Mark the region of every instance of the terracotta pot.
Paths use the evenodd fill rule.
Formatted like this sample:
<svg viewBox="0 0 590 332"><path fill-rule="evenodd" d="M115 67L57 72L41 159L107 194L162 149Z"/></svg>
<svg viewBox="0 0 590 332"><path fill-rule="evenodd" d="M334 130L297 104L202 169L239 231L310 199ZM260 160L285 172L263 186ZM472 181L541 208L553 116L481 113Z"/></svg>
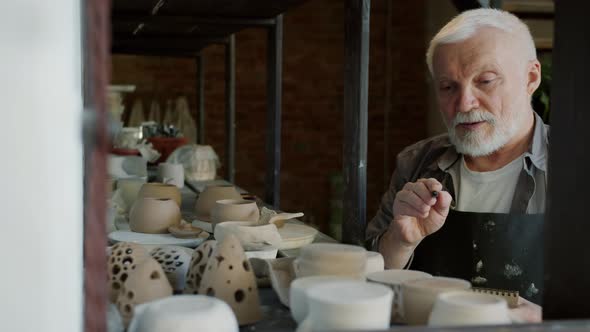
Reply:
<svg viewBox="0 0 590 332"><path fill-rule="evenodd" d="M145 183L141 188L138 197L147 198L170 199L175 201L180 208L181 205L181 194L179 190L175 185L159 183Z"/></svg>
<svg viewBox="0 0 590 332"><path fill-rule="evenodd" d="M231 221L244 221L257 222L259 218L260 214L259 210L255 201L244 200L240 199L237 200L230 199L226 200L220 200L216 202L211 214L213 230L215 229L215 225L222 222Z"/></svg>
<svg viewBox="0 0 590 332"><path fill-rule="evenodd" d="M234 186L207 186L204 191L200 193L195 206L195 214L197 219L202 221L211 222L211 212L215 205L215 202L219 200L230 199L241 199L241 196L238 192Z"/></svg>
<svg viewBox="0 0 590 332"><path fill-rule="evenodd" d="M129 225L131 230L135 232L157 234L161 234L168 233L168 228L171 226L180 224L181 216L180 210L177 204L173 200L166 198L161 199L155 198L141 198L136 201L133 206L130 213L130 220Z"/></svg>

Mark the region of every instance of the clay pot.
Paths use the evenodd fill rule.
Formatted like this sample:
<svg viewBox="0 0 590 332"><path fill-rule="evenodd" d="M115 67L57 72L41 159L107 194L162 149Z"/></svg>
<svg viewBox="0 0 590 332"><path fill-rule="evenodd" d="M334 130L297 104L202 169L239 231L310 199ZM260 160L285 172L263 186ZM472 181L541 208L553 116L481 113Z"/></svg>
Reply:
<svg viewBox="0 0 590 332"><path fill-rule="evenodd" d="M131 230L135 232L157 234L168 233L168 227L180 224L181 216L180 210L177 204L172 199L141 198L136 201L131 210L130 215L130 220L129 225Z"/></svg>
<svg viewBox="0 0 590 332"><path fill-rule="evenodd" d="M386 286L358 281L337 281L329 283L324 283L307 289L308 303L308 314L304 321L299 325L297 331L344 330L385 330L389 328L393 292Z"/></svg>
<svg viewBox="0 0 590 332"><path fill-rule="evenodd" d="M260 320L262 316L257 286L253 269L242 248L237 238L230 234L217 246L207 264L199 290L199 294L203 294L213 296L223 300L231 306L237 318L240 325L252 324Z"/></svg>
<svg viewBox="0 0 590 332"><path fill-rule="evenodd" d="M159 183L147 183L142 186L140 191L137 197L148 198L154 198L165 199L163 198L171 199L175 201L180 208L181 204L181 194L179 190L175 185Z"/></svg>
<svg viewBox="0 0 590 332"><path fill-rule="evenodd" d="M215 230L215 225L227 221L247 221L255 223L259 220L260 214L258 207L255 201L245 200L240 199L236 200L228 199L230 200L220 200L216 202L211 214L213 230Z"/></svg>
<svg viewBox="0 0 590 332"><path fill-rule="evenodd" d="M117 298L117 306L126 325L128 325L133 315L135 306L144 303L166 297L172 295L173 291L160 264L152 258L147 258L134 269L130 272L129 276L125 282Z"/></svg>
<svg viewBox="0 0 590 332"><path fill-rule="evenodd" d="M367 274L367 280L371 282L379 283L390 287L394 293L394 298L392 308L392 322L405 323L402 289L402 284L408 281L433 277L429 274L421 271L397 269L386 270Z"/></svg>
<svg viewBox="0 0 590 332"><path fill-rule="evenodd" d="M135 308L135 315L128 329L129 332L160 332L164 331L177 332L191 332L197 330L201 332L238 332L239 328L236 318L231 309L226 303L213 297L196 295L180 295L169 297L140 305Z"/></svg>
<svg viewBox="0 0 590 332"><path fill-rule="evenodd" d="M155 248L149 254L160 263L171 285L175 291L180 291L184 290L186 282L186 278L190 263L191 257L182 247L169 246Z"/></svg>
<svg viewBox="0 0 590 332"><path fill-rule="evenodd" d="M207 186L204 191L200 193L195 205L195 215L198 220L202 221L211 222L211 210L215 207L215 202L219 200L230 199L241 199L241 195L237 191L235 187L230 185L226 186Z"/></svg>
<svg viewBox="0 0 590 332"><path fill-rule="evenodd" d="M184 293L187 294L198 294L198 293L206 266L218 242L214 240L209 240L204 242L195 249L192 255L186 283Z"/></svg>
<svg viewBox="0 0 590 332"><path fill-rule="evenodd" d="M469 282L461 279L441 277L434 277L430 278L412 280L402 283L403 305L406 322L411 325L423 325L427 324L430 313L436 300L439 295L445 292L460 290L468 290L472 286Z"/></svg>
<svg viewBox="0 0 590 332"><path fill-rule="evenodd" d="M122 197L125 204L128 212L132 206L135 202L142 187L146 182L146 180L142 178L130 178L126 179L122 179L118 180L116 186L121 192Z"/></svg>
<svg viewBox="0 0 590 332"><path fill-rule="evenodd" d="M158 181L168 184L172 184L180 188L184 188L184 169L182 164L166 163L160 163L158 166L158 170L157 177Z"/></svg>
<svg viewBox="0 0 590 332"><path fill-rule="evenodd" d="M258 225L251 222L227 221L215 225L214 235L216 240L221 242L229 234L235 235L239 240L243 248L247 251L261 250L269 245L276 247L280 246L282 240L277 228L274 224Z"/></svg>
<svg viewBox="0 0 590 332"><path fill-rule="evenodd" d="M302 248L299 256L294 262L294 270L297 277L302 277L318 275L335 275L352 277L364 281L367 258L366 250L363 247L343 244L331 243L313 243Z"/></svg>
<svg viewBox="0 0 590 332"><path fill-rule="evenodd" d="M108 272L109 294L109 298L111 302L115 302L124 283L127 279L131 271L136 268L137 264L150 257L149 254L145 248L138 244L127 242L121 242L114 245L110 250L108 262Z"/></svg>
<svg viewBox="0 0 590 332"><path fill-rule="evenodd" d="M454 326L477 325L503 325L511 323L508 306L506 300L497 296L466 291L457 291L440 294L435 303L428 322L429 326Z"/></svg>

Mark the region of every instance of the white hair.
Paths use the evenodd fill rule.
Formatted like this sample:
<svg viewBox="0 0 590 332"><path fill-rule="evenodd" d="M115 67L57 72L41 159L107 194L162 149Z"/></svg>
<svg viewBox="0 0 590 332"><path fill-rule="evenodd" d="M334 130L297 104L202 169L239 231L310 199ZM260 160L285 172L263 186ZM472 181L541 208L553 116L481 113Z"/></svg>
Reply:
<svg viewBox="0 0 590 332"><path fill-rule="evenodd" d="M454 18L441 29L433 38L430 43L426 56L426 61L431 75L433 75L433 57L435 49L438 45L458 42L463 41L471 37L481 28L490 27L499 29L515 36L521 40L526 51L527 60L536 60L536 50L533 38L527 25L514 15L502 10L486 8L480 8L463 12Z"/></svg>

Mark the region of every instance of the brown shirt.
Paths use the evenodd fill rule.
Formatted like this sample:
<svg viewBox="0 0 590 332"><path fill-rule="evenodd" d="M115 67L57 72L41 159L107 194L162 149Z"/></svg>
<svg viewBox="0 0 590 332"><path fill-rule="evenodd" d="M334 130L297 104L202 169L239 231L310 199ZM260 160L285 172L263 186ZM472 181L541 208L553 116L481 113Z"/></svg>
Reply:
<svg viewBox="0 0 590 332"><path fill-rule="evenodd" d="M407 182L414 182L421 178L434 178L441 182L444 190L449 192L454 199L450 208L454 208L455 196L453 180L449 171L454 164L460 160L461 156L450 142L448 135L444 134L424 140L408 147L398 154L396 162L396 168L393 174L388 191L384 195L378 211L374 218L369 222L366 232L366 239L370 242L372 247L376 251L379 238L387 229L393 218L393 204L396 195ZM535 124L532 142L528 150L524 155L523 169L519 177L511 206L510 213L544 213L544 200L546 189L546 182L549 130L549 126L544 124L539 116L535 113ZM532 197L542 197L542 203ZM533 195L538 191L543 195Z"/></svg>

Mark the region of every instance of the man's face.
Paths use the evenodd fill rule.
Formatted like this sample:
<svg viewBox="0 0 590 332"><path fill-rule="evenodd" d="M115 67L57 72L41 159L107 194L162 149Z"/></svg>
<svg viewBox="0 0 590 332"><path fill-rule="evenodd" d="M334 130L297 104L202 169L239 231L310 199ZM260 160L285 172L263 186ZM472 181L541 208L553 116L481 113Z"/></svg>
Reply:
<svg viewBox="0 0 590 332"><path fill-rule="evenodd" d="M527 115L530 116L530 75L531 61L527 61L523 49L515 38L500 30L492 28L479 29L473 37L460 42L440 45L436 48L433 59L433 70L438 103L449 132L451 141L459 152L475 157L492 154L509 142L525 124Z"/></svg>

